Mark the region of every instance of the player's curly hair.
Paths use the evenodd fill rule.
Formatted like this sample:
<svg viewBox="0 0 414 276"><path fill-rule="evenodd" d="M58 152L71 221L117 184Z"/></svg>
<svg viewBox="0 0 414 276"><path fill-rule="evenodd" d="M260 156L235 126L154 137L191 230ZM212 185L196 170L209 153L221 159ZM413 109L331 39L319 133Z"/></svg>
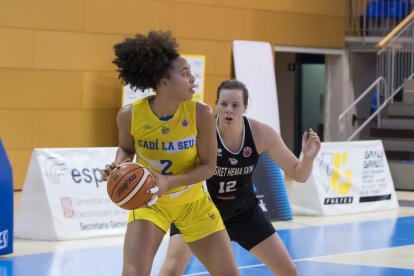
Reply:
<svg viewBox="0 0 414 276"><path fill-rule="evenodd" d="M168 77L168 71L172 66L172 62L179 57L178 48L178 44L175 40L170 31L150 31L147 36L141 34L137 34L132 38L127 38L122 42L113 46L116 58L112 61L118 68L119 77L122 81L123 85L130 85L132 89L136 91L138 89L143 90L150 88L155 90L161 78Z"/></svg>

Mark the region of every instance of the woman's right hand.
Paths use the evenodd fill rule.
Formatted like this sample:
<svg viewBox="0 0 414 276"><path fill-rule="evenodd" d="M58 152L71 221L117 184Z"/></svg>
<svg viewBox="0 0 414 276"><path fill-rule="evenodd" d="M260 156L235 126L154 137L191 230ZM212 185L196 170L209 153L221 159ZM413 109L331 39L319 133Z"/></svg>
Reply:
<svg viewBox="0 0 414 276"><path fill-rule="evenodd" d="M101 170L101 180L104 181L108 180L109 175L113 172L112 171L119 167L122 164L127 162L131 162L131 160L132 159L128 158L123 161L119 162L117 162L115 161L110 164L107 164L105 167L105 169Z"/></svg>
<svg viewBox="0 0 414 276"><path fill-rule="evenodd" d="M153 197L150 202L146 203L148 207L155 203L158 199L160 197L168 190L170 189L169 181L168 180L169 176L162 175L151 170L150 171L151 173L155 179L155 186L152 188L147 190L148 195L149 194L153 194Z"/></svg>

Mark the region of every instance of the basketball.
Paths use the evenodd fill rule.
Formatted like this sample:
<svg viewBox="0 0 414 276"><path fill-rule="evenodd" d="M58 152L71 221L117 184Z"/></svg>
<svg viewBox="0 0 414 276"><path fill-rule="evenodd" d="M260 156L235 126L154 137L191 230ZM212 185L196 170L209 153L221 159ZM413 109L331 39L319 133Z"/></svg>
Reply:
<svg viewBox="0 0 414 276"><path fill-rule="evenodd" d="M149 170L145 167L137 163L131 162L124 163L112 171L108 178L107 185L107 191L110 198L115 204L124 209L131 210L142 207L152 199L153 194L149 194L145 191L154 187L155 179Z"/></svg>

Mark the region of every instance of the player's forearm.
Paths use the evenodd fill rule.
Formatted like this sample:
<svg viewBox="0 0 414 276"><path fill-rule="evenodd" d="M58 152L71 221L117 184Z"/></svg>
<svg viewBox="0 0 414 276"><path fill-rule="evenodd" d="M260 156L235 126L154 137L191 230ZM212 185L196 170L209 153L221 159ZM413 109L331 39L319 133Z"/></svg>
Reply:
<svg viewBox="0 0 414 276"><path fill-rule="evenodd" d="M169 188L171 189L172 188L194 184L205 180L213 176L214 174L215 167L201 164L202 165L199 165L193 169L185 173L168 177Z"/></svg>
<svg viewBox="0 0 414 276"><path fill-rule="evenodd" d="M119 146L116 153L115 162L119 162L117 163L124 161L129 158L132 161L134 157L135 153L133 153L129 152L124 149L120 147Z"/></svg>
<svg viewBox="0 0 414 276"><path fill-rule="evenodd" d="M299 161L295 169L294 175L290 176L296 181L301 182L306 182L309 177L311 173L313 168L313 164L314 158L304 157L303 158L301 161Z"/></svg>

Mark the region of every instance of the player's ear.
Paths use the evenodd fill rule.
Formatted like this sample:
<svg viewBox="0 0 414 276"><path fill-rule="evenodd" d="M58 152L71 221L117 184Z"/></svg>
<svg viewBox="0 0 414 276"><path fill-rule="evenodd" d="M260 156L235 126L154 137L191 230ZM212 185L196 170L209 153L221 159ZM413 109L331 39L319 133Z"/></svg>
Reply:
<svg viewBox="0 0 414 276"><path fill-rule="evenodd" d="M161 85L164 86L168 86L168 79L164 78L162 78L160 82Z"/></svg>

